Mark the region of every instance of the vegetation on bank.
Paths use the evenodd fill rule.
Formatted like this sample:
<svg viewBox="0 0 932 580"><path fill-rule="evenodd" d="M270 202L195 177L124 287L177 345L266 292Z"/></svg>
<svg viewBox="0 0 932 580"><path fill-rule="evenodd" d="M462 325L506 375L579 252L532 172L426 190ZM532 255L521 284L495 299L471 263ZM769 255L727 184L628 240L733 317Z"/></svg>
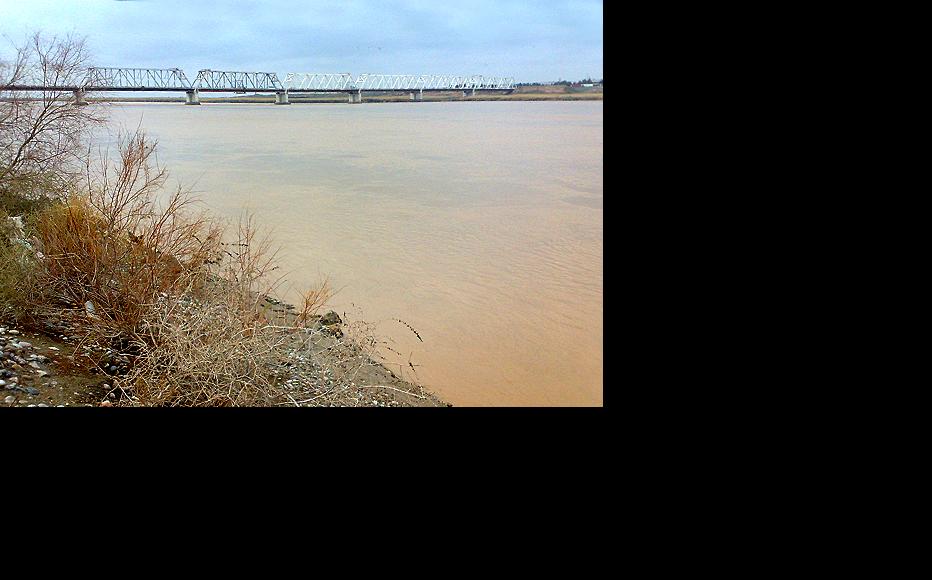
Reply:
<svg viewBox="0 0 932 580"><path fill-rule="evenodd" d="M232 225L207 214L185 188L167 189L167 171L156 162L156 143L139 130L121 135L116 151L90 149L89 133L106 121L99 105L77 106L69 93L24 95L3 88L32 78L59 79L61 85L80 74L87 58L83 42L72 37L45 39L37 35L0 66L0 188L0 324L12 322L31 329L64 328L82 344L102 345L126 355L132 361L127 372L114 380L126 405L191 406L275 405L314 402L345 404L350 389L371 388L353 382L369 359L358 344L326 342L343 333L318 312L332 294L327 282L306 292L298 308L284 306L274 296L280 281L271 240L260 235L248 214ZM322 383L282 371L303 361L314 368ZM303 381L314 396L299 402L292 389ZM345 352L339 360L304 357L325 350ZM346 379L347 389L339 390L333 382Z"/></svg>

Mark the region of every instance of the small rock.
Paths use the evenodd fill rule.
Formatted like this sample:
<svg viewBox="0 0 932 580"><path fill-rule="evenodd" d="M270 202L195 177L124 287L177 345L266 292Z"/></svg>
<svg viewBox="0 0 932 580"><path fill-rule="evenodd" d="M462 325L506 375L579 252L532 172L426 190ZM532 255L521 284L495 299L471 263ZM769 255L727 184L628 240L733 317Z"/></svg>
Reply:
<svg viewBox="0 0 932 580"><path fill-rule="evenodd" d="M6 404L13 404L15 401L16 400L14 396L10 395L5 397L4 402Z"/></svg>
<svg viewBox="0 0 932 580"><path fill-rule="evenodd" d="M101 407L112 407L112 403L108 400L104 400L98 405Z"/></svg>
<svg viewBox="0 0 932 580"><path fill-rule="evenodd" d="M22 341L18 343L19 348L32 348L33 345L32 344L27 342Z"/></svg>
<svg viewBox="0 0 932 580"><path fill-rule="evenodd" d="M325 314L320 318L320 323L323 325L328 325L341 324L342 321L339 315L335 312L331 310Z"/></svg>
<svg viewBox="0 0 932 580"><path fill-rule="evenodd" d="M50 406L44 403L41 403L36 406L38 407L48 407Z"/></svg>
<svg viewBox="0 0 932 580"><path fill-rule="evenodd" d="M26 387L25 389L28 394L32 395L36 395L41 394L39 390L33 387Z"/></svg>

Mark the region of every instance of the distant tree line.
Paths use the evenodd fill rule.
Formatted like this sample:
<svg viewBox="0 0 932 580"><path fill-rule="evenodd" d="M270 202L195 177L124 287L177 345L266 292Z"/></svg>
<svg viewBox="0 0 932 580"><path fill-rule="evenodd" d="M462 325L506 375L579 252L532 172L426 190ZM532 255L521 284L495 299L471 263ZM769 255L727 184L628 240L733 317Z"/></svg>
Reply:
<svg viewBox="0 0 932 580"><path fill-rule="evenodd" d="M591 78L587 78L577 81L562 80L543 82L533 82L515 83L515 86L526 86L545 85L568 86L581 86L586 84L599 85L603 85L603 79L596 80Z"/></svg>

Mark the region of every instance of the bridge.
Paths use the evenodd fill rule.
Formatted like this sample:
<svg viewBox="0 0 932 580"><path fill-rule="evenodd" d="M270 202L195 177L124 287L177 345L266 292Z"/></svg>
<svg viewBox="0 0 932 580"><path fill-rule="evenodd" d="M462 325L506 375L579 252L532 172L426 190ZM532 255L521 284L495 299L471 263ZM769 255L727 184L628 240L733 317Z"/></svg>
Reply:
<svg viewBox="0 0 932 580"><path fill-rule="evenodd" d="M462 91L464 96L485 92L509 94L515 91L514 79L510 77L499 77L444 75L413 75L353 74L287 73L283 82L274 72L255 72L200 70L192 83L182 69L122 68L93 67L87 69L82 80L68 84L45 84L41 82L0 87L0 91L73 92L76 105L88 104L84 97L89 92L151 91L166 92L184 92L186 96L185 104L200 105L199 94L203 92L274 93L276 104L290 104L289 94L347 93L349 103L361 103L364 91L372 92L410 94L411 100L421 101L425 92L439 92Z"/></svg>

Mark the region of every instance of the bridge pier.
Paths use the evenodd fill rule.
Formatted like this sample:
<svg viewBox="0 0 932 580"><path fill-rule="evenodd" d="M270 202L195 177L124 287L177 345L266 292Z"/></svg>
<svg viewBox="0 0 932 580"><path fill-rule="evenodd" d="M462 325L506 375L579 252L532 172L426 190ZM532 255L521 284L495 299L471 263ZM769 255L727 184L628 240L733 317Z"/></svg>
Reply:
<svg viewBox="0 0 932 580"><path fill-rule="evenodd" d="M275 92L275 105L287 105L291 104L289 100L287 90L282 92Z"/></svg>
<svg viewBox="0 0 932 580"><path fill-rule="evenodd" d="M200 103L197 89L192 91L186 91L186 99L185 104L188 105L200 105Z"/></svg>
<svg viewBox="0 0 932 580"><path fill-rule="evenodd" d="M349 98L348 102L351 103L361 103L362 101L362 91L358 91L354 93L353 92L349 93Z"/></svg>
<svg viewBox="0 0 932 580"><path fill-rule="evenodd" d="M73 91L74 99L74 106L85 106L89 104L85 99L86 92L80 89Z"/></svg>
<svg viewBox="0 0 932 580"><path fill-rule="evenodd" d="M471 96L476 96L476 89L474 88L472 88L471 92Z"/></svg>

